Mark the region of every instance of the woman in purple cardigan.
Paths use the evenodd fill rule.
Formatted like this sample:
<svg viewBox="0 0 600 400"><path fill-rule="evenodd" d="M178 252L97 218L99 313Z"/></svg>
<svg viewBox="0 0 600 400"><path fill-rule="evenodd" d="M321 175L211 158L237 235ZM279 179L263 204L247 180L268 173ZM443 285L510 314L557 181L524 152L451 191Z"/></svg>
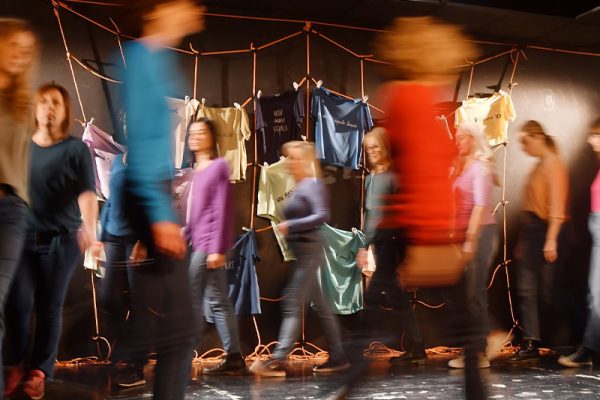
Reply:
<svg viewBox="0 0 600 400"><path fill-rule="evenodd" d="M203 374L232 374L245 372L246 368L245 361L241 355L239 335L236 318L232 304L228 296L228 287L225 255L231 245L231 230L232 214L229 207L230 199L229 166L223 158L217 158L216 128L212 121L203 118L189 125L189 149L194 153L195 164L190 193L187 222L185 230L187 240L191 242L193 251L189 270L195 320L199 339L205 328L203 304L205 298L213 315L215 324L227 356L215 367L204 369Z"/></svg>

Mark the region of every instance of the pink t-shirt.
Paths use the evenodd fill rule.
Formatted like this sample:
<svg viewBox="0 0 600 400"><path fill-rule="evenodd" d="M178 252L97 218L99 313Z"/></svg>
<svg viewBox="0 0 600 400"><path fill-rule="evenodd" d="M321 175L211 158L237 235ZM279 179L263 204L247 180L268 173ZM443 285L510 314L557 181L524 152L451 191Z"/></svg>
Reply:
<svg viewBox="0 0 600 400"><path fill-rule="evenodd" d="M600 169L597 173L595 178L591 186L591 212L600 212Z"/></svg>
<svg viewBox="0 0 600 400"><path fill-rule="evenodd" d="M494 224L495 220L492 214L493 210L492 198L493 182L493 175L484 161L476 160L455 179L453 186L456 204L456 229L461 230L467 229L473 208L477 206L485 207L481 222L481 225Z"/></svg>

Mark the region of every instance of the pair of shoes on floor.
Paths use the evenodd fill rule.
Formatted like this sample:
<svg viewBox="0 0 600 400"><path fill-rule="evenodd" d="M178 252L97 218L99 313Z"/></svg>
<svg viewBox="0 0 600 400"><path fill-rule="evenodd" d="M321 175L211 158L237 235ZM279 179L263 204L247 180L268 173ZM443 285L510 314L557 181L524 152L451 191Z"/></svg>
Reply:
<svg viewBox="0 0 600 400"><path fill-rule="evenodd" d="M23 381L25 377L25 372L22 365L17 365L6 370L4 381L4 398L8 397L14 394L18 390L19 386Z"/></svg>
<svg viewBox="0 0 600 400"><path fill-rule="evenodd" d="M264 361L264 360L257 359L257 360L253 362L249 369L252 373L258 376L265 377L286 377L286 371L284 367L284 363L274 359Z"/></svg>
<svg viewBox="0 0 600 400"><path fill-rule="evenodd" d="M493 360L499 357L501 353L502 347L508 343L512 342L514 338L514 334L499 330L490 333L487 338L486 356L489 361Z"/></svg>
<svg viewBox="0 0 600 400"><path fill-rule="evenodd" d="M520 349L512 356L507 360L510 363L517 363L534 361L540 359L540 355L538 347L537 341L529 340L525 344L521 345Z"/></svg>
<svg viewBox="0 0 600 400"><path fill-rule="evenodd" d="M563 366L573 368L582 367L589 367L593 366L592 359L592 351L581 345L575 352L567 356L559 356L558 363Z"/></svg>
<svg viewBox="0 0 600 400"><path fill-rule="evenodd" d="M113 381L113 385L123 388L131 388L144 385L146 384L146 382L143 371L143 365L137 365L129 364L122 369L116 371Z"/></svg>
<svg viewBox="0 0 600 400"><path fill-rule="evenodd" d="M313 372L318 373L316 374L322 373L326 374L329 373L333 373L345 371L351 367L350 363L344 358L339 359L335 359L329 358L325 363L318 365L313 366Z"/></svg>
<svg viewBox="0 0 600 400"><path fill-rule="evenodd" d="M411 365L420 366L427 364L427 355L424 349L420 349L415 351L411 350L406 352L400 356L391 357L389 360L389 363L394 366L407 366Z"/></svg>
<svg viewBox="0 0 600 400"><path fill-rule="evenodd" d="M31 400L38 400L43 398L45 393L45 373L38 369L31 370L25 379L26 374L22 366L18 365L8 370L5 379L4 398L8 397L16 393L20 385L24 380L23 391Z"/></svg>
<svg viewBox="0 0 600 400"><path fill-rule="evenodd" d="M455 369L465 369L465 359L464 354L448 362L448 367ZM478 368L482 369L489 368L491 365L489 360L486 355L480 354L478 357Z"/></svg>
<svg viewBox="0 0 600 400"><path fill-rule="evenodd" d="M202 373L208 375L241 375L245 374L247 369L245 360L240 353L235 353L231 354L227 354L219 364L213 367L203 369Z"/></svg>

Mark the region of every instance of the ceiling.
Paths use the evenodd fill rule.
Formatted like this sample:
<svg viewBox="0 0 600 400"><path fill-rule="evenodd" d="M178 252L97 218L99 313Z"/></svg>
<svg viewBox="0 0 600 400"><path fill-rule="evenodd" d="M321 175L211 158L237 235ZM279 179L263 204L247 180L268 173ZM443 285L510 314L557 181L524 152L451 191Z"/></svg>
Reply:
<svg viewBox="0 0 600 400"><path fill-rule="evenodd" d="M204 0L209 12L261 17L294 19L336 23L375 28L385 28L396 16L416 16L429 15L443 20L461 25L476 39L499 41L514 44L532 44L600 53L600 0L302 0ZM119 12L124 8L109 5L123 3L128 0L61 0L84 13L107 17ZM1 5L21 5L28 1L0 0ZM37 4L47 3L51 0L35 0Z"/></svg>

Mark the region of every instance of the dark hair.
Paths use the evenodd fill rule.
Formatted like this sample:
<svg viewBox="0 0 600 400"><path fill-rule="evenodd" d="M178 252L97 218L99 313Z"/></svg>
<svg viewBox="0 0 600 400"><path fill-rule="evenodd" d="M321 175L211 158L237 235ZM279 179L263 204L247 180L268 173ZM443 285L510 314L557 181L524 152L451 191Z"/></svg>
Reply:
<svg viewBox="0 0 600 400"><path fill-rule="evenodd" d="M41 86L37 89L35 99L36 105L42 96L51 91L54 90L58 91L61 95L64 103L65 118L61 125L62 133L68 133L71 127L72 117L71 103L70 96L68 92L63 86L53 83L48 83ZM38 123L36 118L35 123L35 127L38 128Z"/></svg>
<svg viewBox="0 0 600 400"><path fill-rule="evenodd" d="M189 138L190 130L193 124L199 123L203 123L208 128L212 140L211 159L217 158L219 155L217 139L217 129L215 124L212 120L202 117L189 123L187 135ZM192 151L192 160L195 160L195 155Z"/></svg>
<svg viewBox="0 0 600 400"><path fill-rule="evenodd" d="M539 135L543 136L546 146L549 147L552 152L557 153L558 151L556 144L554 140L551 136L547 134L541 124L537 121L533 120L528 120L521 128L521 130L531 136Z"/></svg>

